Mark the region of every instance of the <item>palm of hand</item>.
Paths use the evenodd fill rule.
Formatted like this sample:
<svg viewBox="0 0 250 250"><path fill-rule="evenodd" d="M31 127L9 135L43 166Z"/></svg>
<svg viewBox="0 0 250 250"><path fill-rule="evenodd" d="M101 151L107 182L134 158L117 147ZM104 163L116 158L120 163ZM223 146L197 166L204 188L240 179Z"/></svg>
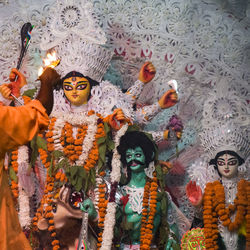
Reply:
<svg viewBox="0 0 250 250"><path fill-rule="evenodd" d="M195 181L193 182L191 181L187 184L186 189L186 193L189 200L194 206L200 205L202 200L202 193L201 189L198 185L197 186Z"/></svg>

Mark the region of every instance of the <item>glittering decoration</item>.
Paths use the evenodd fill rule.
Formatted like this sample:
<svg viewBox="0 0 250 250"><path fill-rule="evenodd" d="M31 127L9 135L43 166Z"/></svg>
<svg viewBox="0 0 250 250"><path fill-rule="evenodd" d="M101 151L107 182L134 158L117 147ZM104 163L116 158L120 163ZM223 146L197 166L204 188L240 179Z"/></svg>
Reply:
<svg viewBox="0 0 250 250"><path fill-rule="evenodd" d="M205 238L204 234L203 229L199 228L195 228L191 230L186 232L183 237L181 243L181 249L184 250L197 250L206 249L205 246Z"/></svg>

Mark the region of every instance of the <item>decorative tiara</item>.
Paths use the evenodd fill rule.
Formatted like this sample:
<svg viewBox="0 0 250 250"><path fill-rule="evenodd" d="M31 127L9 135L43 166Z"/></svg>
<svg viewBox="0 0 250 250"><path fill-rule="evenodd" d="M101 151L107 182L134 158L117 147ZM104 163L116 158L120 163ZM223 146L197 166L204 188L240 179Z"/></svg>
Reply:
<svg viewBox="0 0 250 250"><path fill-rule="evenodd" d="M224 124L218 124L218 126L214 126L209 128L203 129L200 135L202 145L205 151L211 159L215 158L216 154L221 151L228 150L236 152L241 158L246 159L248 158L250 152L249 141L249 130L245 127L239 127L238 125L231 123L226 123Z"/></svg>
<svg viewBox="0 0 250 250"><path fill-rule="evenodd" d="M200 134L201 143L209 157L214 158L218 152L226 150L235 151L238 155L244 159L248 157L250 152L249 141L249 127L250 121L249 110L247 106L245 98L239 98L236 92L230 85L230 84L223 80L218 85L208 96L208 98L204 104L202 124L202 131Z"/></svg>
<svg viewBox="0 0 250 250"><path fill-rule="evenodd" d="M113 53L108 49L102 46L106 41L105 33L102 30L98 25L93 17L93 6L89 1L83 0L57 0L56 5L51 8L49 17L44 28L44 34L40 45L43 50L55 50L60 61L60 63L56 70L63 76L72 71L77 71L99 82L101 81L109 66Z"/></svg>

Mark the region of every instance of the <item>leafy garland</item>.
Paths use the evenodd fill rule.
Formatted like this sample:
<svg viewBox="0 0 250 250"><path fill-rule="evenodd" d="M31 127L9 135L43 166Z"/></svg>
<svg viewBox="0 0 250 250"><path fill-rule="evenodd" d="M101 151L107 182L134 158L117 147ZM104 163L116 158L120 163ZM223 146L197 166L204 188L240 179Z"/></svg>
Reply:
<svg viewBox="0 0 250 250"><path fill-rule="evenodd" d="M46 134L47 147L38 147L38 151L43 164L47 170L46 185L44 195L42 199L41 204L37 211L36 215L33 219L33 225L37 228L37 223L40 219L45 218L48 220L49 226L48 230L52 239L51 244L53 250L56 250L60 248L59 241L56 236L56 234L52 210L53 210L53 205L56 201L60 189L64 183L69 182L73 185L76 191L83 189L86 191L89 189L89 185L95 185L95 173L94 166L96 165L99 153L98 150L98 140L105 136L104 124L101 116L97 115L93 112L89 112L87 119L90 123L88 127L86 124L77 125L77 132L76 139L73 138L73 127L69 122L58 121L56 117L51 118L47 133ZM86 147L82 147L84 143L88 143ZM43 140L41 136L37 141ZM85 119L81 116L81 122Z"/></svg>

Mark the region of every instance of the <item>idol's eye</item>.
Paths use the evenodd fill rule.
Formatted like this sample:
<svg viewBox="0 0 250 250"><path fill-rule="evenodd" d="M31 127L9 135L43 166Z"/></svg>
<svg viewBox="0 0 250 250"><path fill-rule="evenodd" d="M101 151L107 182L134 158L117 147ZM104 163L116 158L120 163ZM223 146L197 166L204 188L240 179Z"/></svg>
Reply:
<svg viewBox="0 0 250 250"><path fill-rule="evenodd" d="M71 207L76 209L80 209L80 203L82 203L84 199L84 196L82 192L78 192L74 191L75 192L72 192L69 198L69 203Z"/></svg>
<svg viewBox="0 0 250 250"><path fill-rule="evenodd" d="M87 86L87 84L81 84L77 86L76 89L79 90L84 90Z"/></svg>
<svg viewBox="0 0 250 250"><path fill-rule="evenodd" d="M126 155L126 158L130 159L131 157L132 159L132 155Z"/></svg>
<svg viewBox="0 0 250 250"><path fill-rule="evenodd" d="M236 165L237 164L237 160L231 160L233 161L229 161L228 164L229 165Z"/></svg>
<svg viewBox="0 0 250 250"><path fill-rule="evenodd" d="M64 90L69 91L73 90L73 87L69 85L64 85Z"/></svg>
<svg viewBox="0 0 250 250"><path fill-rule="evenodd" d="M225 164L225 162L221 161L217 161L217 165L222 166L226 165Z"/></svg>
<svg viewBox="0 0 250 250"><path fill-rule="evenodd" d="M136 157L141 157L141 155L142 154L138 153L137 152Z"/></svg>

